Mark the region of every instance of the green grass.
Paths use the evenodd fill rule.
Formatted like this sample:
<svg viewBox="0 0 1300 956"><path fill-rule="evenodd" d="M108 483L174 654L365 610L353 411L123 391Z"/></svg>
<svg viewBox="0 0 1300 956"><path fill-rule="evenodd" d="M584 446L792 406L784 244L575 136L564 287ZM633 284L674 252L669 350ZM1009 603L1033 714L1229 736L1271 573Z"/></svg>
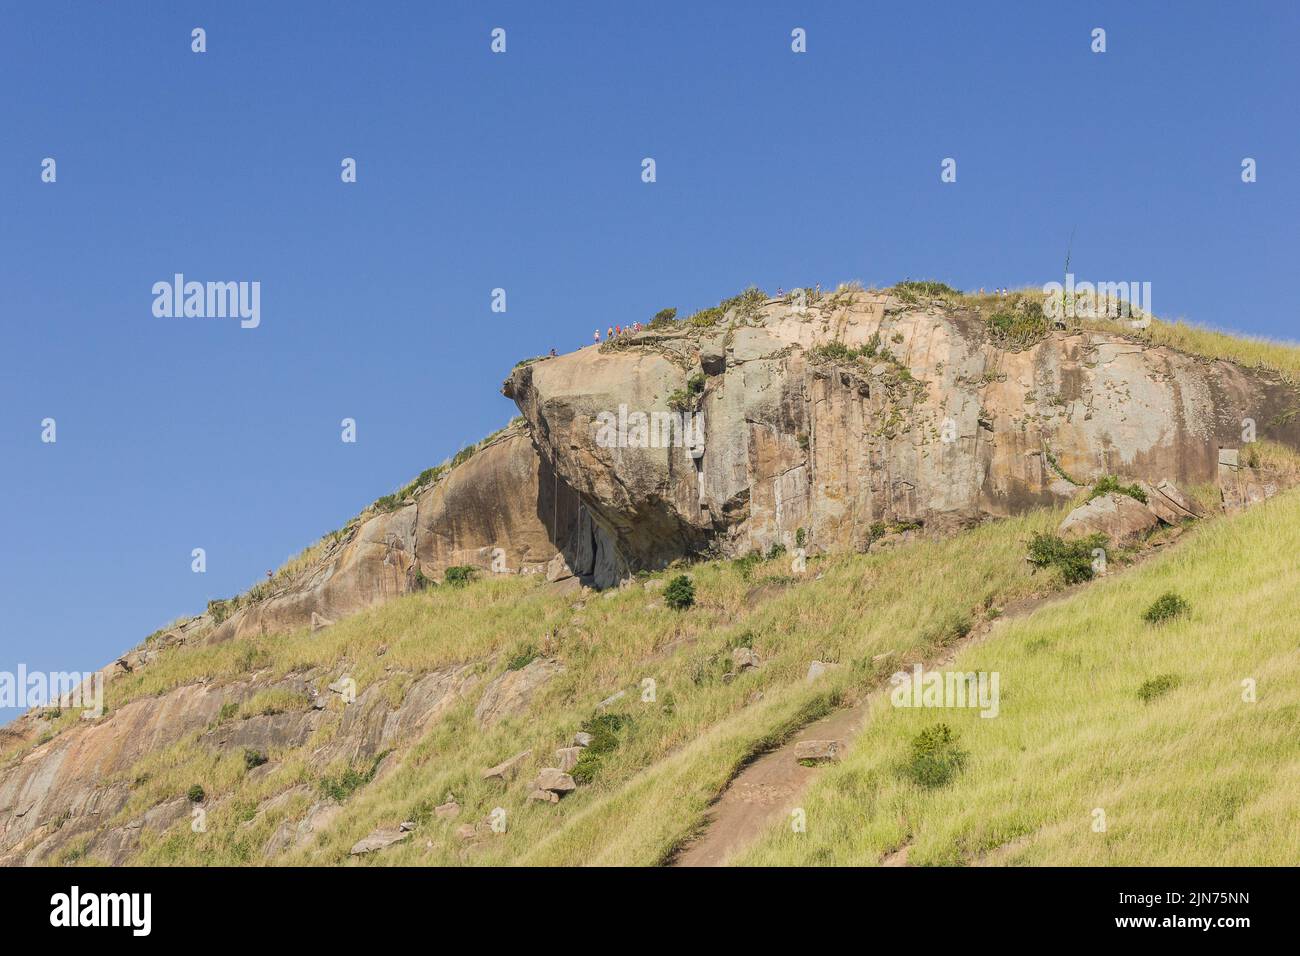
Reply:
<svg viewBox="0 0 1300 956"><path fill-rule="evenodd" d="M1294 785L1300 770L1300 684L1294 632L1280 608L1289 606L1293 584L1278 562L1300 550L1300 494L1288 493L1238 517L1197 525L1176 547L1121 575L1112 576L1024 619L1007 619L983 642L960 653L952 669L1001 673L1001 715L985 720L976 711L891 708L888 698L874 701L864 730L841 763L822 773L801 801L808 817L806 834L775 826L735 862L746 864L874 864L906 845L909 864L1186 865L1289 865L1300 856L1300 806ZM892 772L920 730L940 719L953 727L968 754L961 771L942 789L921 788ZM1142 611L1173 586L1198 596L1194 608L1154 629L1143 622ZM1095 810L1104 811L1106 830L1094 831ZM1254 703L1243 688L1257 687Z"/></svg>

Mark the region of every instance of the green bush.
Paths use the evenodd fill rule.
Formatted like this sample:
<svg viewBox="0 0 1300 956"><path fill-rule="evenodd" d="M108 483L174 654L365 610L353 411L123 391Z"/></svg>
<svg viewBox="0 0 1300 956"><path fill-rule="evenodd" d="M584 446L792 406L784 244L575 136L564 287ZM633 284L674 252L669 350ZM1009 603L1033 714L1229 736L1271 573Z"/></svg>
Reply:
<svg viewBox="0 0 1300 956"><path fill-rule="evenodd" d="M541 655L534 644L526 644L516 649L507 661L506 666L507 671L514 671L521 670Z"/></svg>
<svg viewBox="0 0 1300 956"><path fill-rule="evenodd" d="M953 296L960 296L962 293L943 282L924 280L909 280L897 283L894 288L896 292L900 290L913 294L930 297Z"/></svg>
<svg viewBox="0 0 1300 956"><path fill-rule="evenodd" d="M584 784L592 782L606 755L615 750L621 742L620 733L631 725L633 719L627 715L606 713L595 716L585 723L582 730L592 736L592 741L582 752L571 774L577 783Z"/></svg>
<svg viewBox="0 0 1300 956"><path fill-rule="evenodd" d="M1055 534L1047 533L1035 533L1030 543L1028 558L1031 564L1039 568L1053 567L1058 570L1064 583L1073 584L1089 580L1094 576L1093 551L1099 549L1105 551L1107 539L1104 534L1098 533L1081 540L1067 542Z"/></svg>
<svg viewBox="0 0 1300 956"><path fill-rule="evenodd" d="M267 763L268 759L265 755L256 750L250 748L246 748L243 753L244 761L246 769L250 770Z"/></svg>
<svg viewBox="0 0 1300 956"><path fill-rule="evenodd" d="M191 803L200 803L204 801L206 797L204 788L198 784L193 784L187 792L187 797Z"/></svg>
<svg viewBox="0 0 1300 956"><path fill-rule="evenodd" d="M1143 614L1143 619L1152 624L1157 624L1189 612L1190 604L1183 598L1175 592L1166 592L1157 599Z"/></svg>
<svg viewBox="0 0 1300 956"><path fill-rule="evenodd" d="M1003 349L1018 350L1031 346L1042 340L1051 331L1051 322L1043 312L1041 303L1034 303L1031 307L1026 300L1024 311L1000 311L993 314L987 319L987 329L994 343Z"/></svg>
<svg viewBox="0 0 1300 956"><path fill-rule="evenodd" d="M748 580L753 570L763 559L762 555L756 548L748 554L732 560L731 564L741 575L744 579Z"/></svg>
<svg viewBox="0 0 1300 956"><path fill-rule="evenodd" d="M220 599L217 599L208 601L207 608L208 612L215 625L219 625L224 622L233 611L237 602L233 600L229 601Z"/></svg>
<svg viewBox="0 0 1300 956"><path fill-rule="evenodd" d="M964 767L969 754L959 747L957 737L948 725L941 723L925 729L912 741L909 756L902 768L903 775L918 785L927 788L937 788L946 784Z"/></svg>
<svg viewBox="0 0 1300 956"><path fill-rule="evenodd" d="M1148 703L1179 685L1179 678L1172 674L1163 674L1144 682L1136 694L1143 703Z"/></svg>
<svg viewBox="0 0 1300 956"><path fill-rule="evenodd" d="M452 566L447 568L444 573L444 582L453 586L465 586L473 579L477 570L474 566Z"/></svg>
<svg viewBox="0 0 1300 956"><path fill-rule="evenodd" d="M341 803L347 800L353 792L372 780L381 762L392 750L385 750L376 755L369 769L364 772L350 766L337 776L327 776L320 781L321 792L327 797Z"/></svg>
<svg viewBox="0 0 1300 956"><path fill-rule="evenodd" d="M1115 494L1126 495L1146 505L1148 499L1146 493L1137 485L1123 485L1116 476L1108 475L1098 480L1094 485L1088 497L1088 501L1107 494Z"/></svg>
<svg viewBox="0 0 1300 956"><path fill-rule="evenodd" d="M665 308L656 313L650 321L648 327L651 329L671 328L676 322L677 308Z"/></svg>
<svg viewBox="0 0 1300 956"><path fill-rule="evenodd" d="M766 555L766 560L773 560L785 554L787 549L784 544L778 543L773 543L770 547Z"/></svg>
<svg viewBox="0 0 1300 956"><path fill-rule="evenodd" d="M803 548L806 542L806 530L803 526L797 529L795 537L796 547Z"/></svg>
<svg viewBox="0 0 1300 956"><path fill-rule="evenodd" d="M664 589L665 603L671 608L678 610L683 610L692 606L695 600L694 586L690 578L683 574L673 578Z"/></svg>

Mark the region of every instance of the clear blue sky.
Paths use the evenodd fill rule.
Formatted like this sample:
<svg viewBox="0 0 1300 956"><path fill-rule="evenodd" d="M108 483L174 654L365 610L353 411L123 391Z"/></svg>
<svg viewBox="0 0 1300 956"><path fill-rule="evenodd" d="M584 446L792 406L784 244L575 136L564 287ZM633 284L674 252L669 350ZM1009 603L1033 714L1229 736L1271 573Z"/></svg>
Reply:
<svg viewBox="0 0 1300 956"><path fill-rule="evenodd" d="M239 591L372 500L515 414L498 385L518 358L587 343L595 326L632 322L670 304L691 312L753 283L766 287L938 278L965 289L1058 279L1072 230L1074 272L1085 280L1150 280L1157 313L1277 337L1296 337L1300 6L1293 3L955 3L520 3L8 2L0 13L0 483L5 509L0 561L0 668L84 670L102 665L169 620ZM261 328L242 331L235 321L153 317L151 286L178 271L194 279L261 281ZM342 157L358 159L359 183L340 182ZM791 28L807 28L808 53L790 52ZM341 418L358 420L357 444L339 441ZM940 183L940 161L957 158L958 183ZM57 419L58 444L41 444L40 421ZM207 548L208 573L190 573L193 547ZM192 27L207 29L208 53L190 52ZM489 31L507 29L507 53L489 52ZM507 289L508 313L490 312L490 290ZM1241 183L1240 161L1257 159L1259 182ZM1106 28L1108 52L1090 52L1090 30ZM654 156L659 181L642 184L640 161ZM45 156L57 159L57 183L39 181Z"/></svg>

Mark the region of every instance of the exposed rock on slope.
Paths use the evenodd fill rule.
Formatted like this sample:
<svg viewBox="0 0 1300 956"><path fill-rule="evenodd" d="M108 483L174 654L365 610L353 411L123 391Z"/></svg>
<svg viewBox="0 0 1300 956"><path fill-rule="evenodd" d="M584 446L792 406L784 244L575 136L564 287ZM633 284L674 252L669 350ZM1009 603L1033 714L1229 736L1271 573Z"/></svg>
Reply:
<svg viewBox="0 0 1300 956"><path fill-rule="evenodd" d="M547 462L536 454L524 428L515 425L481 447L474 455L393 511L365 516L354 533L313 569L279 593L241 609L213 630L211 641L286 630L311 623L313 614L333 621L416 588L421 579L436 580L447 567L471 565L490 573L542 573L559 551L575 575L592 579L602 550L586 510L570 489L557 484Z"/></svg>

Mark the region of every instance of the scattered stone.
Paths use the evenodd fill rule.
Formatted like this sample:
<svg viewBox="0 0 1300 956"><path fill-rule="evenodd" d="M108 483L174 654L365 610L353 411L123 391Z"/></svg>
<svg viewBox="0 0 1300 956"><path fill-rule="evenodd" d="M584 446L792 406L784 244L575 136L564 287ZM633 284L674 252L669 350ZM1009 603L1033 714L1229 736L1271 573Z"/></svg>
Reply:
<svg viewBox="0 0 1300 956"><path fill-rule="evenodd" d="M594 738L590 733L580 731L575 734L573 740L573 745L579 747L585 748L593 742Z"/></svg>
<svg viewBox="0 0 1300 956"><path fill-rule="evenodd" d="M738 672L758 667L760 663L760 659L755 651L748 647L738 647L733 649L732 654L733 664Z"/></svg>
<svg viewBox="0 0 1300 956"><path fill-rule="evenodd" d="M562 553L557 552L547 565L546 577L547 581L552 583L574 577L574 573Z"/></svg>
<svg viewBox="0 0 1300 956"><path fill-rule="evenodd" d="M601 701L598 705L598 707L603 708L607 707L620 700L626 696L626 690L621 690Z"/></svg>
<svg viewBox="0 0 1300 956"><path fill-rule="evenodd" d="M518 770L520 764L532 754L531 749L514 756L483 772L482 777L486 780L496 780L505 782L512 778Z"/></svg>
<svg viewBox="0 0 1300 956"><path fill-rule="evenodd" d="M468 842L478 838L478 827L474 824L464 824L456 829L456 835L460 840Z"/></svg>
<svg viewBox="0 0 1300 956"><path fill-rule="evenodd" d="M411 832L399 829L394 830L379 829L354 844L350 851L350 855L365 855L409 839Z"/></svg>
<svg viewBox="0 0 1300 956"><path fill-rule="evenodd" d="M835 666L833 662L826 662L815 660L810 665L806 677L806 682L810 683L813 682L822 676L831 668Z"/></svg>
<svg viewBox="0 0 1300 956"><path fill-rule="evenodd" d="M581 746L571 746L573 747L560 748L555 751L559 770L567 772L572 770L577 764L580 756L584 748Z"/></svg>
<svg viewBox="0 0 1300 956"><path fill-rule="evenodd" d="M399 830L403 832L410 832L414 830L417 824L413 821L405 821L399 824Z"/></svg>
<svg viewBox="0 0 1300 956"><path fill-rule="evenodd" d="M312 610L310 622L310 630L314 632L333 625L334 621L323 616Z"/></svg>
<svg viewBox="0 0 1300 956"><path fill-rule="evenodd" d="M554 804L559 802L559 797L557 793L551 791L539 789L534 789L527 797L527 802L545 802Z"/></svg>
<svg viewBox="0 0 1300 956"><path fill-rule="evenodd" d="M837 740L807 740L795 742L794 755L796 761L807 761L822 762L838 760L842 749L842 743Z"/></svg>
<svg viewBox="0 0 1300 956"><path fill-rule="evenodd" d="M453 819L460 814L460 805L456 801L451 800L434 808L435 818L440 819Z"/></svg>
<svg viewBox="0 0 1300 956"><path fill-rule="evenodd" d="M539 773L534 785L534 789L548 791L562 795L576 789L577 785L572 776L568 773L556 768L543 768Z"/></svg>

